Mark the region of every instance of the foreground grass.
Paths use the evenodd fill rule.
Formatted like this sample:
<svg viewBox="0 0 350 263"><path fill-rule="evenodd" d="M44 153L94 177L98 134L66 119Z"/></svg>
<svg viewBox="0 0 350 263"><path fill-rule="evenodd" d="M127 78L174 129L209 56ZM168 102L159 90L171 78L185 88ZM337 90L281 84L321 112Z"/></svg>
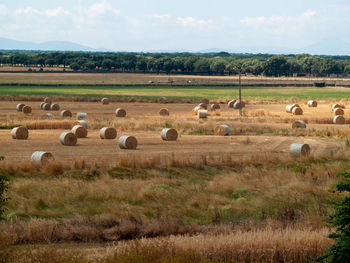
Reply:
<svg viewBox="0 0 350 263"><path fill-rule="evenodd" d="M89 87L69 86L61 87L29 86L0 86L0 95L23 96L55 96L78 97L96 98L104 96L131 98L131 97L152 99L161 96L166 96L172 99L197 99L206 97L213 98L229 98L236 97L238 91L238 87L185 87L167 86L161 87L147 86L143 86L134 87L130 86L110 87L106 86L96 87ZM327 99L331 98L336 99L350 98L350 89L328 88L321 89L312 87L255 87L245 86L243 89L243 96L246 98L287 98L294 97L300 99Z"/></svg>

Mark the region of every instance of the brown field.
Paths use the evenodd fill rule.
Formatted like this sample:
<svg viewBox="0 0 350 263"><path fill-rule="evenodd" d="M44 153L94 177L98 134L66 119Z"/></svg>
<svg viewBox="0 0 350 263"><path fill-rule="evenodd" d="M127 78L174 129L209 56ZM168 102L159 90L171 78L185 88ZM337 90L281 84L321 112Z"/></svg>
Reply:
<svg viewBox="0 0 350 263"><path fill-rule="evenodd" d="M58 161L65 163L74 162L76 158L84 159L88 162L101 162L111 165L115 165L120 162L120 157L127 155L137 159L141 156L152 158L153 162L167 162L168 157L200 160L205 155L214 162L224 154L236 159L245 158L257 153L262 152L288 156L289 147L292 142L301 142L310 144L314 156L324 156L341 151L345 144L339 140L327 138L299 137L308 133L323 134L330 132L336 137L347 137L349 133L348 125L330 125L333 116L328 105L321 105L317 108L311 108L303 107L305 112L303 116L293 116L283 110L285 105L249 105L244 111L246 117L239 119L238 111L230 110L222 103L221 116L209 116L208 120L199 120L191 111L195 105L187 104L172 104L166 105L172 115L168 117L160 117L158 111L165 105L149 103L113 103L109 105L101 105L100 103L60 102L61 109L70 109L73 114L72 120L61 120L58 112L54 112L54 120L41 121L41 117L45 112L41 110L37 102L22 102L33 108L33 113L27 116L14 110L17 102L0 102L0 121L3 125L16 124L26 125L30 130L30 136L28 140L23 141L11 139L9 130L0 130L0 140L1 144L0 155L6 156L6 162L29 161L32 152L39 150L51 151ZM90 124L88 138L80 139L76 147L68 147L61 145L58 138L61 133L70 129L77 112L88 112L87 122ZM136 151L127 151L119 149L116 140L110 141L99 139L99 129L106 126L112 126L117 129L118 137L125 135L133 135L138 139L139 145ZM175 142L166 142L161 140L160 133L167 123L180 132L180 138ZM234 136L222 137L213 135L214 126L227 123L235 132L235 128L245 129ZM306 131L296 131L291 128L291 121L301 119L309 123ZM126 109L127 117L122 119L114 117L114 110L120 107ZM277 131L283 129L286 134L263 135L265 130ZM261 134L253 132L257 129L261 129Z"/></svg>
<svg viewBox="0 0 350 263"><path fill-rule="evenodd" d="M40 110L39 101L22 101L33 108L32 114L26 116L14 109L19 101L0 101L0 155L6 158L0 162L0 170L11 176L8 206L5 215L5 221L0 223L0 261L7 262L63 262L280 262L307 262L321 255L333 242L326 236L332 231L327 227L324 219L332 210L326 205L334 195L329 191L341 177L339 173L350 166L350 152L349 105L344 109L347 125L332 125L333 114L327 101L319 101L318 108L308 108L304 100L298 101L304 111L303 116L294 116L285 112L285 105L250 103L243 111L243 117L222 103L219 116L212 112L207 119L201 120L191 112L196 104L121 103L113 102L107 106L97 102L76 102L66 100L57 102L61 108L71 110L74 118L62 120L57 112L53 112L54 120L40 120L47 111ZM78 112L87 112L88 138L78 139L78 144L72 147L60 145L59 138L60 133L70 130ZM30 155L38 150L52 152L56 161L42 169L30 165ZM308 143L311 148L311 156L298 159L289 156L289 146L295 142ZM120 150L117 139L123 135L134 135L139 144L136 150ZM11 128L22 124L29 128L29 140L13 140L10 134ZM105 126L116 127L118 135L116 140L100 140L98 130ZM176 142L161 141L160 132L165 127L174 127L180 136ZM227 124L232 132L229 137L214 136L214 128L220 124ZM292 129L292 122L301 119L307 123L307 129ZM126 118L117 118L114 114L115 108L124 108L127 113ZM171 116L161 117L158 112L166 106Z"/></svg>
<svg viewBox="0 0 350 263"><path fill-rule="evenodd" d="M188 75L145 74L141 73L48 73L6 73L0 71L0 83L9 83L58 84L143 84L148 84L149 81L153 81L156 84L169 84L171 79L174 85L179 84L187 84L187 81L191 81L191 85L200 85L209 84L213 85L218 84L224 84L228 85L233 84L238 84L238 76L210 76ZM300 84L314 84L314 82L325 82L329 84L340 86L350 84L350 78L335 78L283 77L278 78L274 77L254 76L249 75L242 77L242 85L267 84Z"/></svg>

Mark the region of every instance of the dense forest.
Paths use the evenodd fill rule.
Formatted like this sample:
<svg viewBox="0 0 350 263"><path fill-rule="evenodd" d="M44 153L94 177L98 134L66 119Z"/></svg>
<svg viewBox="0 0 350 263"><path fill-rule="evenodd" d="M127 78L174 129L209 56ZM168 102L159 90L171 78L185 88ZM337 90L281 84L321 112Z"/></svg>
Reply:
<svg viewBox="0 0 350 263"><path fill-rule="evenodd" d="M308 54L277 56L265 54L230 54L225 52L205 54L177 53L116 53L70 52L26 52L2 51L0 54L0 64L10 66L25 66L32 70L30 67L58 67L69 68L75 71L98 72L137 72L160 73L202 74L209 75L228 75L240 73L257 75L276 76L311 76L346 75L350 74L350 57L344 56L312 56Z"/></svg>

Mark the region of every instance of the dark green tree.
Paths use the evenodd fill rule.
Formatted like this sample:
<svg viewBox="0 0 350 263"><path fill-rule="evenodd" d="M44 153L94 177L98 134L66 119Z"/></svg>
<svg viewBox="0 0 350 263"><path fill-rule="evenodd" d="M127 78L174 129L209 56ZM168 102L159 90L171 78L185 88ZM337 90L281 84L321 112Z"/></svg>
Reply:
<svg viewBox="0 0 350 263"><path fill-rule="evenodd" d="M78 63L74 62L70 64L70 68L74 70L75 71L79 70L80 69L80 65Z"/></svg>
<svg viewBox="0 0 350 263"><path fill-rule="evenodd" d="M324 262L339 263L350 262L350 194L350 173L343 173L344 179L336 185L336 191L346 194L340 201L333 201L332 204L335 210L334 214L331 215L329 220L332 226L336 228L335 232L328 236L337 242L326 252L327 253L318 260Z"/></svg>

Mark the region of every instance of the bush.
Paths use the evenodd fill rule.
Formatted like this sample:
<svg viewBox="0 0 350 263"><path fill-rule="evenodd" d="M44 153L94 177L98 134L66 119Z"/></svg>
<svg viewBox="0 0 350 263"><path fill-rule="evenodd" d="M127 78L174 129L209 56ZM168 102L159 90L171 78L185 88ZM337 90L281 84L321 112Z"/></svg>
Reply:
<svg viewBox="0 0 350 263"><path fill-rule="evenodd" d="M335 210L334 214L330 216L330 222L333 227L336 227L336 231L328 236L337 242L326 252L326 254L319 259L319 261L328 262L341 263L346 262L350 262L350 196L348 195L350 192L350 173L343 173L344 180L340 181L336 186L336 190L341 193L346 192L347 195L338 202L333 200L332 204Z"/></svg>
<svg viewBox="0 0 350 263"><path fill-rule="evenodd" d="M8 188L8 179L5 175L0 173L0 220L4 219L3 218L3 214L5 210L5 207L7 200L6 196L5 198L5 193Z"/></svg>

